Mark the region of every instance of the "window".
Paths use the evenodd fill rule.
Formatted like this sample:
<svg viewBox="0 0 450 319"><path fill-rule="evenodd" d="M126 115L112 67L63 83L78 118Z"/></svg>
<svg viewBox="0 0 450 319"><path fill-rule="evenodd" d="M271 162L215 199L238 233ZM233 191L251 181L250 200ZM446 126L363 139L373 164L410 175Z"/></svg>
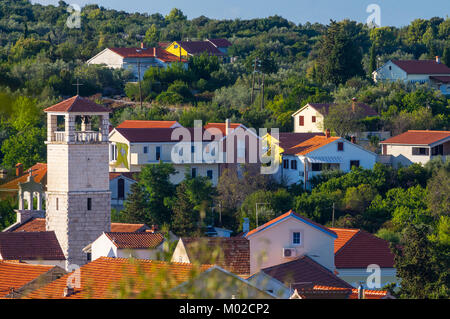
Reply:
<svg viewBox="0 0 450 319"><path fill-rule="evenodd" d="M293 232L292 235L292 244L295 245L300 245L301 243L301 233L299 232Z"/></svg>
<svg viewBox="0 0 450 319"><path fill-rule="evenodd" d="M88 211L92 210L92 198L87 198L87 209Z"/></svg>
<svg viewBox="0 0 450 319"><path fill-rule="evenodd" d="M147 154L148 152L148 146L144 146L143 151L144 154Z"/></svg>
<svg viewBox="0 0 450 319"><path fill-rule="evenodd" d="M296 170L297 170L297 161L295 160L291 160L291 169Z"/></svg>
<svg viewBox="0 0 450 319"><path fill-rule="evenodd" d="M338 142L337 145L337 150L340 151L344 151L344 143L342 142Z"/></svg>
<svg viewBox="0 0 450 319"><path fill-rule="evenodd" d="M350 170L353 166L358 167L360 166L360 161L358 160L351 160L350 163Z"/></svg>
<svg viewBox="0 0 450 319"><path fill-rule="evenodd" d="M312 163L312 171L322 171L322 163Z"/></svg>
<svg viewBox="0 0 450 319"><path fill-rule="evenodd" d="M389 66L389 70L392 70L392 66Z"/></svg>
<svg viewBox="0 0 450 319"><path fill-rule="evenodd" d="M156 148L156 160L159 161L161 157L161 148L162 147L158 146Z"/></svg>
<svg viewBox="0 0 450 319"><path fill-rule="evenodd" d="M316 116L312 116L312 122L315 123L316 121Z"/></svg>
<svg viewBox="0 0 450 319"><path fill-rule="evenodd" d="M382 153L383 155L387 155L387 145L383 144L382 147Z"/></svg>
<svg viewBox="0 0 450 319"><path fill-rule="evenodd" d="M191 173L192 178L196 178L197 176L197 168L192 168Z"/></svg>
<svg viewBox="0 0 450 319"><path fill-rule="evenodd" d="M117 190L118 196L117 194L118 199L124 199L125 187L124 179L123 178L119 178L121 179L118 179Z"/></svg>
<svg viewBox="0 0 450 319"><path fill-rule="evenodd" d="M299 126L304 126L304 116L299 116Z"/></svg>
<svg viewBox="0 0 450 319"><path fill-rule="evenodd" d="M207 177L212 180L213 178L213 170L208 170L207 173Z"/></svg>
<svg viewBox="0 0 450 319"><path fill-rule="evenodd" d="M436 156L439 155L443 156L443 144L436 146L432 148L432 156Z"/></svg>
<svg viewBox="0 0 450 319"><path fill-rule="evenodd" d="M413 147L412 150L412 155L429 155L429 148L423 148L417 147Z"/></svg>
<svg viewBox="0 0 450 319"><path fill-rule="evenodd" d="M191 147L191 153L194 154L195 152L195 147L193 144Z"/></svg>
<svg viewBox="0 0 450 319"><path fill-rule="evenodd" d="M87 253L87 261L90 262L92 257L91 258L91 253Z"/></svg>
<svg viewBox="0 0 450 319"><path fill-rule="evenodd" d="M117 146L115 144L111 144L110 151L110 157L111 161L116 161L117 159Z"/></svg>
<svg viewBox="0 0 450 319"><path fill-rule="evenodd" d="M285 169L289 169L289 161L290 160L286 159L284 160L283 161L283 168Z"/></svg>

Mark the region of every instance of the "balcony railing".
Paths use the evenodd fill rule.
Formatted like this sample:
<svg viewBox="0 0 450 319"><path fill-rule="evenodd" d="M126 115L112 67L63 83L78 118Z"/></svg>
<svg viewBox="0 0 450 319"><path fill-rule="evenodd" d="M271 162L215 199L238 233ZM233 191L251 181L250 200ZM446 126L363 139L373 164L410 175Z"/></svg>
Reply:
<svg viewBox="0 0 450 319"><path fill-rule="evenodd" d="M73 142L80 143L95 143L100 142L102 141L102 137L101 132L95 131L77 131L73 132ZM65 142L67 141L66 136L66 132L64 131L54 131L53 141L58 142Z"/></svg>

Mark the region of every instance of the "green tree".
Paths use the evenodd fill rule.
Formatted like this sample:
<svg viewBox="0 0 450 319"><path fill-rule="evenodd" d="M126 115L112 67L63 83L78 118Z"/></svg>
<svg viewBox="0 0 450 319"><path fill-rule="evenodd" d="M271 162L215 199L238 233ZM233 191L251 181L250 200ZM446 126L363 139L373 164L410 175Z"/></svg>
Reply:
<svg viewBox="0 0 450 319"><path fill-rule="evenodd" d="M168 15L166 15L165 19L170 23L182 21L187 20L187 18L180 9L176 8L173 8Z"/></svg>
<svg viewBox="0 0 450 319"><path fill-rule="evenodd" d="M152 24L150 28L146 31L144 40L148 47L156 47L160 37L160 32L155 24Z"/></svg>
<svg viewBox="0 0 450 319"><path fill-rule="evenodd" d="M344 20L340 22L332 21L321 41L318 61L322 82L330 82L335 84L344 83L349 79L355 76L361 76L365 74L362 65L362 53L368 42L368 35L363 29L362 25L352 21Z"/></svg>
<svg viewBox="0 0 450 319"><path fill-rule="evenodd" d="M45 143L46 137L46 132L45 128L31 127L24 131L10 137L2 143L1 151L4 155L2 165L6 167L12 167L19 162L23 164L25 168L30 167L38 162L46 162L46 147Z"/></svg>
<svg viewBox="0 0 450 319"><path fill-rule="evenodd" d="M360 132L362 128L361 122L360 122L363 117L360 108L356 108L354 112L350 104L341 103L330 107L328 114L325 116L323 124L325 129L329 129L333 132L335 132L337 136L346 137L350 134Z"/></svg>
<svg viewBox="0 0 450 319"><path fill-rule="evenodd" d="M124 204L124 209L119 215L119 220L130 223L145 223L151 225L154 223L154 219L150 218L148 215L150 205L149 204L149 194L145 190L140 183L133 183L131 186L130 192Z"/></svg>
<svg viewBox="0 0 450 319"><path fill-rule="evenodd" d="M170 181L170 176L176 173L176 171L172 164L160 162L159 164L151 164L143 166L139 178L140 178L139 182L148 195L148 203L147 220L152 224L162 225L166 223L169 224L171 221L171 211L170 206L175 194L175 186Z"/></svg>

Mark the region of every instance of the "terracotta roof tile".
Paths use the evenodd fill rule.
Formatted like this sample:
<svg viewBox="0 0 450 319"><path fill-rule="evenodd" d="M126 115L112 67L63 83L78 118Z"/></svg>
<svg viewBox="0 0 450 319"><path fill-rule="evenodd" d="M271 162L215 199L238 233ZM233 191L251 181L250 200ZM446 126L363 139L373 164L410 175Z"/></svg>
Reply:
<svg viewBox="0 0 450 319"><path fill-rule="evenodd" d="M65 257L54 232L52 230L47 232L0 232L0 254L4 260L12 259L27 260L65 260Z"/></svg>
<svg viewBox="0 0 450 319"><path fill-rule="evenodd" d="M12 262L0 260L0 298L4 297L10 293L11 293L13 289L17 290L42 275L48 272L56 266L49 265L40 265Z"/></svg>
<svg viewBox="0 0 450 319"><path fill-rule="evenodd" d="M440 131L418 130L408 130L408 131L396 136L390 138L379 143L382 144L400 144L421 145L430 145L434 143L447 138L450 137L450 131Z"/></svg>
<svg viewBox="0 0 450 319"><path fill-rule="evenodd" d="M335 264L336 268L367 268L368 265L372 264L376 264L383 268L394 268L394 256L389 247L389 242L364 231L360 230L353 234L354 230L332 228L338 235L338 239L335 243Z"/></svg>
<svg viewBox="0 0 450 319"><path fill-rule="evenodd" d="M340 137L333 137L319 136L315 136L311 138L296 145L295 145L288 149L285 149L285 154L304 155L305 155L326 145L340 139Z"/></svg>
<svg viewBox="0 0 450 319"><path fill-rule="evenodd" d="M450 74L450 68L445 65L446 64L441 63L437 63L436 60L392 60L393 63L402 69L409 74Z"/></svg>
<svg viewBox="0 0 450 319"><path fill-rule="evenodd" d="M316 136L325 136L325 134L323 133L300 133L284 132L280 132L279 135L279 146L286 150L290 149L292 147L312 138Z"/></svg>
<svg viewBox="0 0 450 319"><path fill-rule="evenodd" d="M106 235L114 244L117 248L124 249L148 249L155 248L162 244L164 240L164 236L160 233L144 232L107 232Z"/></svg>
<svg viewBox="0 0 450 319"><path fill-rule="evenodd" d="M309 105L313 107L321 113L321 114L326 115L328 114L330 107L332 107L336 105L335 103L308 103ZM356 102L356 106L360 109L361 109L362 114L366 116L375 116L379 114L368 105L364 103L360 102Z"/></svg>
<svg viewBox="0 0 450 319"><path fill-rule="evenodd" d="M178 44L191 55L198 55L204 53L202 52L206 52L211 55L222 56L224 55L221 51L216 48L211 42L207 41L177 41Z"/></svg>
<svg viewBox="0 0 450 319"><path fill-rule="evenodd" d="M364 299L382 299L388 296L388 291L378 290L371 290L365 289L364 292ZM352 289L352 293L349 297L349 299L358 299L358 289Z"/></svg>
<svg viewBox="0 0 450 319"><path fill-rule="evenodd" d="M229 271L239 275L250 275L250 249L249 242L246 238L228 237L204 237L202 238L181 238L184 244L190 259L198 260L203 263L213 263L208 256L194 256L197 252L203 243L212 251L219 248L223 255L219 257L219 259L214 262L219 266Z"/></svg>
<svg viewBox="0 0 450 319"><path fill-rule="evenodd" d="M430 79L437 81L437 82L446 83L446 84L450 83L450 76L430 76Z"/></svg>
<svg viewBox="0 0 450 319"><path fill-rule="evenodd" d="M86 98L77 95L45 109L44 112L81 112L86 113L93 112L93 113L100 112L102 113L107 112L111 112L107 108L92 101Z"/></svg>
<svg viewBox="0 0 450 319"><path fill-rule="evenodd" d="M110 181L119 177L122 176L126 177L133 180L137 180L137 176L136 178L135 175L139 175L132 172L110 172L109 175L109 179Z"/></svg>
<svg viewBox="0 0 450 319"><path fill-rule="evenodd" d="M45 218L33 218L28 220L17 227L11 230L11 232L46 232L46 223ZM111 223L111 232L142 232L149 228L146 224L117 223Z"/></svg>
<svg viewBox="0 0 450 319"><path fill-rule="evenodd" d="M276 279L295 289L297 288L301 289L308 288L309 284L312 288L315 285L342 288L352 288L352 286L309 257L305 255L291 261L270 267L262 269L263 272Z"/></svg>
<svg viewBox="0 0 450 319"><path fill-rule="evenodd" d="M179 122L175 121L154 121L134 120L125 120L125 121L118 125L117 128L171 128Z"/></svg>
<svg viewBox="0 0 450 319"><path fill-rule="evenodd" d="M80 287L74 289L74 293L68 297L63 297L63 292L66 287L68 279L71 274L66 275L41 288L34 291L27 296L27 298L40 299L82 299L86 298L97 299L110 299L119 297L115 294L119 291L120 284L125 280L134 280L134 292L138 292L146 288L148 284L147 280L151 280L157 276L165 275L167 279L167 284L172 287L190 279L194 267L192 264L180 263L170 263L161 261L147 260L140 259L132 261L128 259L101 257L83 266L79 269L80 273ZM201 265L199 270L204 271L212 267L212 265Z"/></svg>
<svg viewBox="0 0 450 319"><path fill-rule="evenodd" d="M296 217L300 219L306 223L311 225L321 230L334 237L337 237L336 233L328 228L305 217L298 214L291 210L286 213L281 215L274 219L248 232L245 236L247 238L252 235L265 229L290 216Z"/></svg>
<svg viewBox="0 0 450 319"><path fill-rule="evenodd" d="M213 128L219 129L224 137L226 134L226 124L224 123L209 123L203 127L206 130ZM242 125L243 124L237 123L230 123L230 127L231 129L235 129Z"/></svg>
<svg viewBox="0 0 450 319"><path fill-rule="evenodd" d="M16 178L4 184L0 185L0 190L10 190L17 191L19 188L18 184L27 182L29 175L30 170L32 170L32 175L34 179L35 182L40 183L45 182L46 178L47 170L47 164L45 163L37 163L25 171L23 175Z"/></svg>

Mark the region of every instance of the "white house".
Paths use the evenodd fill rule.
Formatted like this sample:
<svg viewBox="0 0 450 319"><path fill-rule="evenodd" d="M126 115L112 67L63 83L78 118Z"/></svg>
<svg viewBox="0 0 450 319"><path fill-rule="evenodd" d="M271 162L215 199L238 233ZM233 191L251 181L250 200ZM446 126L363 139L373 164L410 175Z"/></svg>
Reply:
<svg viewBox="0 0 450 319"><path fill-rule="evenodd" d="M373 78L375 82L382 81L396 81L400 80L409 83L428 83L437 89L438 89L444 94L450 94L450 68L441 62L440 56L433 60L390 60L372 73Z"/></svg>
<svg viewBox="0 0 450 319"><path fill-rule="evenodd" d="M450 131L410 130L379 143L382 147L382 154L379 158L379 162L396 166L400 165L407 166L413 163L419 163L424 164L434 158L439 156L446 157L450 155Z"/></svg>
<svg viewBox="0 0 450 319"><path fill-rule="evenodd" d="M332 103L308 103L291 115L294 119L294 133L304 133L325 132L327 128L324 128L324 118L328 113L330 109L336 104ZM352 108L353 112L357 112L363 116L377 116L377 112L368 105L367 104L354 101L352 101Z"/></svg>
<svg viewBox="0 0 450 319"><path fill-rule="evenodd" d="M349 172L353 166L371 169L375 165L377 158L376 154L367 150L355 143L339 137L331 137L328 130L327 135L310 133L279 133L279 141L274 141L280 146L281 163L275 177L279 181L285 182L287 185L303 182L306 187L310 187L309 181L315 176L320 175L325 170L336 169L345 172Z"/></svg>
<svg viewBox="0 0 450 319"><path fill-rule="evenodd" d="M139 79L139 74L142 81L145 72L148 68L153 67L165 68L175 62L182 62L187 69L187 61L172 54L161 48L145 48L143 44L141 44L141 48L107 48L102 51L87 61L87 64L91 64L106 65L107 67L117 69L119 68L131 70L137 82Z"/></svg>
<svg viewBox="0 0 450 319"><path fill-rule="evenodd" d="M217 185L222 170L238 163L248 163L255 158L257 163L257 155L260 138L255 133L238 123L230 123L227 119L226 123L210 123L203 127L195 128L186 128L176 125L168 127L150 127L146 125L139 125L135 123L132 127L123 127L122 124L112 130L109 136L111 142L110 147L110 172L140 172L143 165L160 163L160 161L173 164L176 172L171 178L172 183L177 184L181 182L187 173L194 177L199 176L209 177L213 185Z"/></svg>
<svg viewBox="0 0 450 319"><path fill-rule="evenodd" d="M250 273L255 273L259 270L287 262L304 255L308 256L321 265L331 271L335 270L334 259L334 241L337 237L336 233L329 229L311 220L296 213L292 210L248 232L245 236L250 241Z"/></svg>
<svg viewBox="0 0 450 319"><path fill-rule="evenodd" d="M145 231L147 232L129 233L105 232L100 236L90 245L91 257L92 261L102 257L124 258L151 259L153 260L161 258L158 255L164 251L164 244L165 240L163 235L157 232Z"/></svg>

